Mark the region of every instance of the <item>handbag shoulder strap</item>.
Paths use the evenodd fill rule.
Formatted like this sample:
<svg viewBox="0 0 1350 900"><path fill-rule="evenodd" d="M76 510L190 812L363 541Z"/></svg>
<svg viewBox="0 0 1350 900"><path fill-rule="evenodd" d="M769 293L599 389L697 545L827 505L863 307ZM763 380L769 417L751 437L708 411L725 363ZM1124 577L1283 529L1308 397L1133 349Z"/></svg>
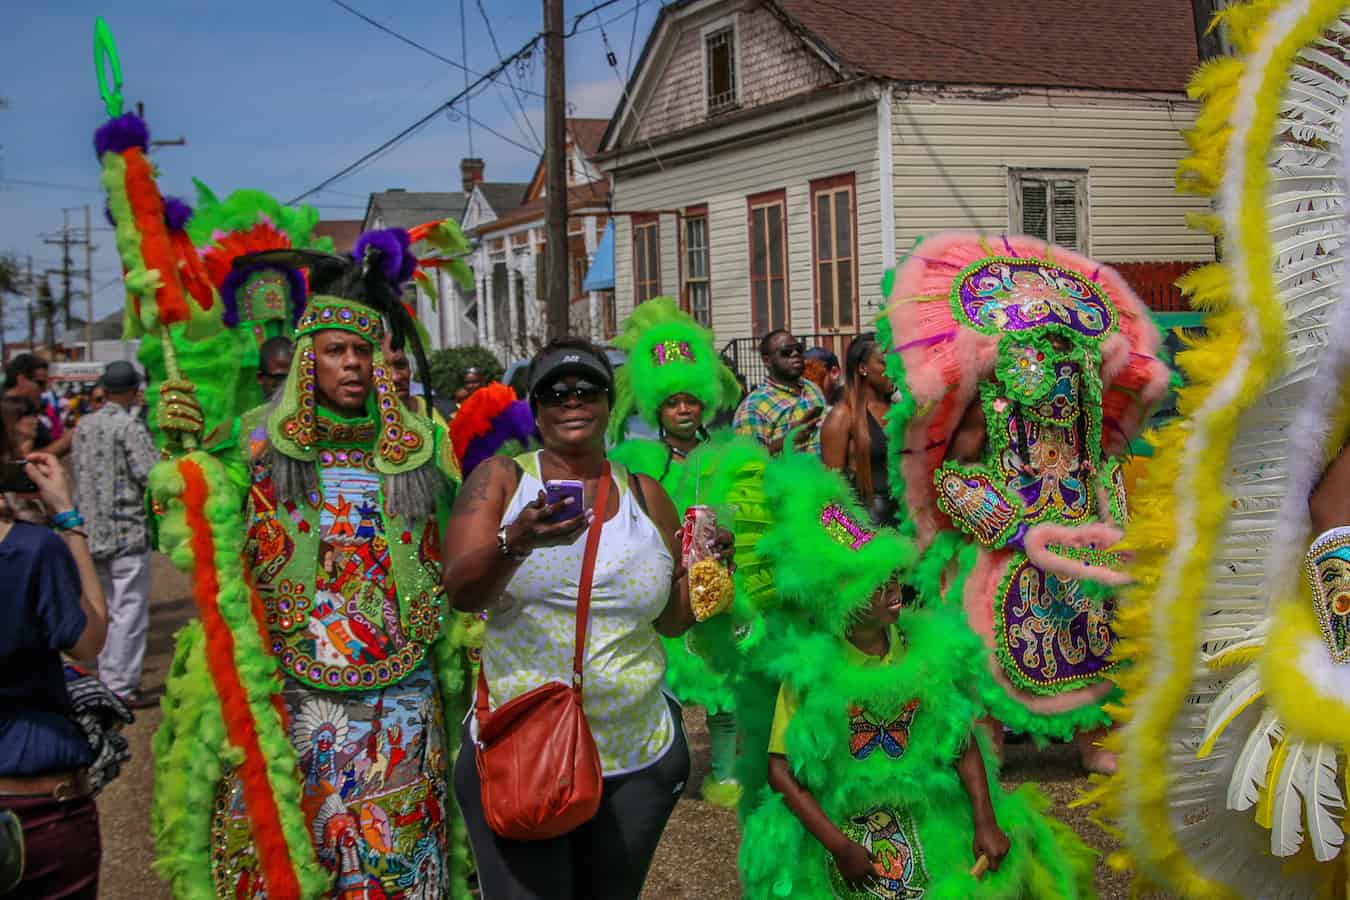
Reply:
<svg viewBox="0 0 1350 900"><path fill-rule="evenodd" d="M611 465L605 461L594 505L595 515L588 532L584 554L577 601L575 645L573 668L573 687L579 694L581 690L585 646L587 635L594 570L602 528L608 512L608 501L611 483Z"/></svg>
<svg viewBox="0 0 1350 900"><path fill-rule="evenodd" d="M596 514L587 535L579 584L574 640L574 652L572 688L580 698L585 647L588 627L593 576L601 533L606 518L611 479L610 465L606 460L597 490L594 507ZM489 697L484 663L480 659L475 711L481 727L488 713Z"/></svg>

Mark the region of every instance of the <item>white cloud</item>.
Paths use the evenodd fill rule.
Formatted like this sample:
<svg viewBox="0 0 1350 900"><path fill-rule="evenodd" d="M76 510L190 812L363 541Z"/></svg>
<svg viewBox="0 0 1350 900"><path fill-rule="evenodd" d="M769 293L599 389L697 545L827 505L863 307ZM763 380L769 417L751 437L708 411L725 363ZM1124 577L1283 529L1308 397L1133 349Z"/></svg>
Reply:
<svg viewBox="0 0 1350 900"><path fill-rule="evenodd" d="M572 115L579 117L588 117L609 119L613 114L623 90L618 79L611 74L610 77L576 83L569 85L567 100L572 110Z"/></svg>

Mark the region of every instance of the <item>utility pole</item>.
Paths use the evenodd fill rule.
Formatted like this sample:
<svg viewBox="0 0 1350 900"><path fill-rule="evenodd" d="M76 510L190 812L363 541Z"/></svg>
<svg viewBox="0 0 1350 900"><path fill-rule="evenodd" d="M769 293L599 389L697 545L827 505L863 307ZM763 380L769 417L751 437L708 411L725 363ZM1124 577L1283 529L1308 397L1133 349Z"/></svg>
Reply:
<svg viewBox="0 0 1350 900"><path fill-rule="evenodd" d="M87 203L84 207L84 221L85 233L84 238L85 252L86 314L85 335L87 347L86 360L94 361L94 340L93 335L94 313L93 252L95 248L92 241L92 223L90 207Z"/></svg>
<svg viewBox="0 0 1350 900"><path fill-rule="evenodd" d="M89 356L92 360L93 283L92 256L93 250L91 212L89 206L84 206L85 223L82 235L78 236L80 230L72 228L69 222L69 214L74 208L63 209L63 227L58 236L43 236L44 243L62 247L62 264L60 269L48 269L44 274L61 276L61 295L59 299L67 340L71 339L75 319L71 309L72 301L79 292L73 288L72 282L75 275L83 275L85 283L84 291L86 303L85 337L88 344ZM75 269L71 252L73 247L84 246L85 266L83 270ZM54 353L56 348L48 336L49 350Z"/></svg>
<svg viewBox="0 0 1350 900"><path fill-rule="evenodd" d="M549 339L566 336L569 329L567 206L566 162L566 109L563 22L563 0L544 0L544 18L546 70L546 203L547 325Z"/></svg>
<svg viewBox="0 0 1350 900"><path fill-rule="evenodd" d="M27 259L27 281L29 290L33 292L28 309L28 351L33 352L35 341L35 324L38 299L38 288L34 276L32 258L30 254Z"/></svg>
<svg viewBox="0 0 1350 900"><path fill-rule="evenodd" d="M54 319L56 302L52 295L49 283L45 277L38 282L37 301L37 307L44 320L44 342L47 352L46 358L50 360L54 357L55 338L54 327ZM30 336L33 329L32 322L30 318Z"/></svg>

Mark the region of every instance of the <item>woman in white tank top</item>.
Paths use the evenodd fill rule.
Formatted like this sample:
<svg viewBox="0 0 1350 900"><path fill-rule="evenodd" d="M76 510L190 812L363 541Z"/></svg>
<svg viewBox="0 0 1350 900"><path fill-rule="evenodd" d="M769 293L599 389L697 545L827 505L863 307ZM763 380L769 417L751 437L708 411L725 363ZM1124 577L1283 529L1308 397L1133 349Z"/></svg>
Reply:
<svg viewBox="0 0 1350 900"><path fill-rule="evenodd" d="M612 370L602 351L581 339L564 339L538 352L529 373L530 399L545 449L515 459L495 457L476 467L460 493L445 536L445 587L457 610L488 613L481 659L493 708L550 681L570 682L578 588L587 531L595 515L605 515L594 573L589 627L584 656L585 712L601 758L604 781L600 810L591 821L560 838L523 843L492 834L483 815L474 753L462 751L455 769L455 790L468 827L485 900L637 898L662 831L688 776L689 760L677 703L661 693L666 660L658 635L677 636L694 624L678 544L679 517L659 483L614 466L606 511L590 509L605 463L604 437L612 399ZM554 513L567 514L572 504L546 504L544 482L562 479L583 481L583 514L552 525L544 520ZM730 535L723 533L721 554L731 556ZM473 742L472 716L465 722L465 742Z"/></svg>

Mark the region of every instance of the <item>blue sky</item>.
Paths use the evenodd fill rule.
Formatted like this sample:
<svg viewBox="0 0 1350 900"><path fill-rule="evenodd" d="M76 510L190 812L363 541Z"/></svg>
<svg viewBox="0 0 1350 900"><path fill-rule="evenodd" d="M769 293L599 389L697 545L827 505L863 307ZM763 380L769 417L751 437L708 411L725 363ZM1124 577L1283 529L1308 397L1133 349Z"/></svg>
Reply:
<svg viewBox="0 0 1350 900"><path fill-rule="evenodd" d="M0 37L0 138L0 252L33 257L36 270L60 266L60 248L43 244L40 235L61 228L63 207L94 206L96 313L99 317L120 308L119 265L103 213L91 133L106 118L97 90L91 51L94 15L105 16L119 45L127 103L143 102L153 138L187 138L187 146L155 150L164 191L191 199L194 175L220 193L243 187L262 189L285 201L315 186L465 88L464 73L379 31L329 0L196 0L127 2L70 0L28 5L6 0L6 29ZM327 218L361 218L368 193L396 186L414 190L458 190L460 159L469 155L469 121L441 116L412 138L309 201ZM620 0L584 20L567 46L568 92L574 115L608 118L621 91L620 85L661 7L662 0ZM484 158L489 180L528 180L539 156L489 133L490 128L529 148L543 135L543 58L540 50L516 80L525 110L522 114L505 79L476 93L471 100L473 151ZM498 61L477 0L463 0L467 57L461 54L460 0L343 0L360 12L481 74ZM509 54L542 28L542 0L481 0L502 54ZM23 300L9 297L5 314L7 336L19 338L26 331ZM596 5L600 0L565 0L567 20ZM619 77L606 61L606 36L617 57ZM70 221L81 224L83 210L74 209Z"/></svg>

